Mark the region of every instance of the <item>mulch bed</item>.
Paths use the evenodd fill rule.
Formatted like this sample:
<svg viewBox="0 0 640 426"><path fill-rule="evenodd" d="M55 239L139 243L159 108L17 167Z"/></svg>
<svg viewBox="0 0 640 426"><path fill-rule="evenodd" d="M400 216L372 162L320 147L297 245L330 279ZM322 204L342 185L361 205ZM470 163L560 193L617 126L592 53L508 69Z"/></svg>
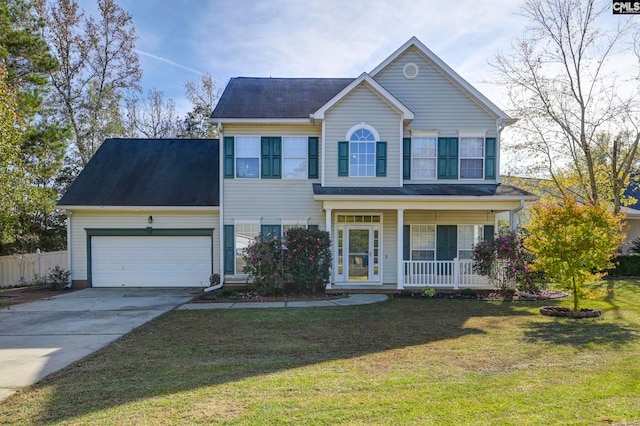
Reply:
<svg viewBox="0 0 640 426"><path fill-rule="evenodd" d="M46 299L63 294L70 291L75 291L71 289L65 290L52 290L47 286L31 286L27 287L22 287L0 290L0 306L7 306L39 300Z"/></svg>
<svg viewBox="0 0 640 426"><path fill-rule="evenodd" d="M278 296L263 296L253 291L237 291L232 294L228 294L223 291L215 290L209 293L204 293L193 300L192 303L222 303L245 302L279 302L302 301L312 301L331 300L345 297L340 294L327 294L323 292L294 294Z"/></svg>

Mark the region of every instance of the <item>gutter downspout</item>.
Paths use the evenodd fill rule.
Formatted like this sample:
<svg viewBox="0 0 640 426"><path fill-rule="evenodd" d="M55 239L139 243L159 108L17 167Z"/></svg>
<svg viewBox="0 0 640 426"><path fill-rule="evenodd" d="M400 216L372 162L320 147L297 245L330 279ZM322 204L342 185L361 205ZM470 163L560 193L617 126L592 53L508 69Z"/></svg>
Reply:
<svg viewBox="0 0 640 426"><path fill-rule="evenodd" d="M71 230L72 226L72 212L69 210L64 210L67 217L67 248L68 266L69 276L68 281L67 288L72 288L72 278L73 274L72 267L72 240L71 236L72 234Z"/></svg>
<svg viewBox="0 0 640 426"><path fill-rule="evenodd" d="M218 122L217 124L219 136L219 161L218 165L219 169L219 267L220 283L216 285L204 288L205 293L221 288L224 284L224 234L224 200L224 172L223 168L224 160L224 139L222 123Z"/></svg>

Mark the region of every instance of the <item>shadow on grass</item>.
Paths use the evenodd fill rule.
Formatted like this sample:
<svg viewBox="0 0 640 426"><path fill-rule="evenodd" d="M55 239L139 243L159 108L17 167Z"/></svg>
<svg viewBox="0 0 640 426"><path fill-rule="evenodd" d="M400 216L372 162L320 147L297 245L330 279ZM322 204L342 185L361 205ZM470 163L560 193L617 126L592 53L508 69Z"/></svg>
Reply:
<svg viewBox="0 0 640 426"><path fill-rule="evenodd" d="M529 323L529 329L524 332L526 342L544 342L575 347L598 346L618 347L637 341L640 337L640 331L635 324L629 325L629 321L623 321L623 312L629 312L628 307L637 308L638 281L608 279L587 286L590 291L603 292L599 300L584 302L589 307L596 307L603 311L603 318L553 318L549 321ZM559 305L560 301L552 301L546 305Z"/></svg>
<svg viewBox="0 0 640 426"><path fill-rule="evenodd" d="M622 325L589 318L580 319L554 318L553 322L539 322L531 323L528 329L524 332L526 342L543 342L576 347L584 347L593 345L614 346L612 347L622 346L626 344L637 340L640 336L640 332L635 328Z"/></svg>
<svg viewBox="0 0 640 426"><path fill-rule="evenodd" d="M470 335L486 333L482 330L465 326L467 319L481 317L509 317L532 314L511 304L500 304L472 301L456 301L392 300L380 304L342 308L214 310L206 311L173 311L138 329L104 349L43 380L27 392L56 388L45 405L31 415L32 422L41 423L64 420L140 400L236 381L247 378L330 361L346 359ZM12 404L26 403L17 397L6 401Z"/></svg>

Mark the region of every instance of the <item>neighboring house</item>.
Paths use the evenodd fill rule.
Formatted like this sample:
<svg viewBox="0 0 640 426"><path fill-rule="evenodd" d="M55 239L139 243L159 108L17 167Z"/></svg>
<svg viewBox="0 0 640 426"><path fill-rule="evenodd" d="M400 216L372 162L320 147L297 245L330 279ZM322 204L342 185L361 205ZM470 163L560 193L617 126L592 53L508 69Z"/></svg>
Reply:
<svg viewBox="0 0 640 426"><path fill-rule="evenodd" d="M626 237L621 249L622 252L626 253L630 252L630 249L634 247L633 241L640 238L640 187L635 176L632 180L633 183L626 188L624 196L634 198L636 202L628 206L621 207L621 212L624 216L624 228L626 233Z"/></svg>
<svg viewBox="0 0 640 426"><path fill-rule="evenodd" d="M188 142L188 147L180 147L181 141L107 141L58 205L72 213L69 227L73 279L93 285L136 285L136 280L121 272L122 253L134 244L142 247L124 258L132 261L124 267L148 274L139 285L153 285L154 278L165 285L207 285L208 273L220 272L225 283L246 281L240 252L255 235L280 234L293 227L315 227L331 233L334 257L330 289L420 288L425 286L449 288L486 287L488 282L472 273L471 248L477 241L493 238L499 212L516 213L533 195L512 186L499 184L500 132L514 121L457 74L418 40L413 37L373 70L354 79L234 78L229 82L211 117L221 133L219 152L206 154L198 149L213 151L216 141ZM188 260L180 244L189 246L190 253L207 252L209 270L184 279L165 279L157 264L178 269ZM137 162L155 174L167 173L165 185L140 187L131 162ZM105 180L117 180L114 190L126 202L104 194L99 185L102 174ZM149 146L165 157L160 170L143 158ZM212 192L194 205L187 198L206 187ZM92 199L76 187L91 188L89 174L96 185ZM194 247L198 236L211 242L211 247ZM195 161L193 165L183 165L182 154ZM160 249L155 249L158 234L164 236ZM146 251L156 260L138 259ZM109 273L120 278L109 284ZM189 173L203 173L195 180ZM176 170L167 166L174 159ZM110 163L99 168L94 162ZM220 176L207 176L216 169ZM156 190L163 201L156 203Z"/></svg>

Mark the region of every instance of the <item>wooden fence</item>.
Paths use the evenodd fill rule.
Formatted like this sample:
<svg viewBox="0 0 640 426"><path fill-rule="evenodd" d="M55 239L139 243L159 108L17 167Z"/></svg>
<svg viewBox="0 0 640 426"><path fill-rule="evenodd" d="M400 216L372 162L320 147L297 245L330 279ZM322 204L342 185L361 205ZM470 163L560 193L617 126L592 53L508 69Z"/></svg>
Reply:
<svg viewBox="0 0 640 426"><path fill-rule="evenodd" d="M43 252L38 252L34 253L5 256L0 256L0 287L12 287L31 283L36 276L46 276L56 265L66 270L68 269L67 251Z"/></svg>

